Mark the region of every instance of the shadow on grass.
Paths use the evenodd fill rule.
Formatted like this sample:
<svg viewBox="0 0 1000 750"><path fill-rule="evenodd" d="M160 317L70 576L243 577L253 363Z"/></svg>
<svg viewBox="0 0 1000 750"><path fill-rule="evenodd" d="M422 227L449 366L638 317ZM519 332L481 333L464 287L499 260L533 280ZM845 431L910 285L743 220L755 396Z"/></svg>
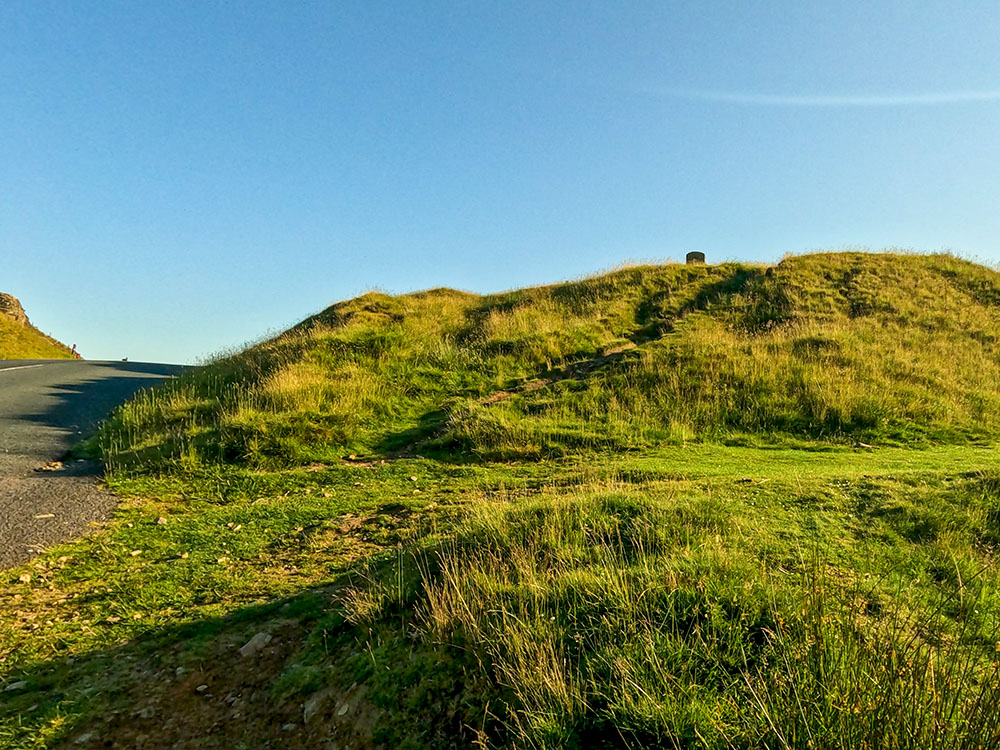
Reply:
<svg viewBox="0 0 1000 750"><path fill-rule="evenodd" d="M347 674L325 686L324 700L314 702L307 721L303 714L304 698L289 681L317 626L333 607L333 595L343 582L335 582L265 604L250 606L221 617L147 630L122 643L65 658L54 658L3 675L2 682L9 688L0 694L0 747L146 747L153 748L324 747L329 739L356 741L365 733L356 731L359 718L371 713ZM246 656L239 650L256 637L262 646ZM96 628L126 627L104 621ZM325 637L344 636L321 631Z"/></svg>
<svg viewBox="0 0 1000 750"><path fill-rule="evenodd" d="M129 628L128 622L103 620L92 627L109 630L107 639L120 642L67 657L49 658L0 675L0 725L0 748L218 748L340 748L411 747L464 748L472 746L477 731L471 728L468 711L469 674L477 667L464 652L440 643L415 642L401 635L405 627L398 617L378 627L381 633L346 622L341 601L346 588L358 582L358 570L286 597L187 623L135 628L133 636L115 634L112 628ZM378 564L363 574L380 576Z"/></svg>

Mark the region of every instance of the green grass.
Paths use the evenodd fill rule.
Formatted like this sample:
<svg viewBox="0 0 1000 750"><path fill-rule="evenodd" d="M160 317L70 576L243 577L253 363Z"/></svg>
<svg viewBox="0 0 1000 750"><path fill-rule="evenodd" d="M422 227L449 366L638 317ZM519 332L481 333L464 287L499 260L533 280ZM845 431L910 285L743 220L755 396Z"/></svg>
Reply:
<svg viewBox="0 0 1000 750"><path fill-rule="evenodd" d="M22 325L0 313L0 359L64 359L73 358L73 354L67 346L44 334L30 324Z"/></svg>
<svg viewBox="0 0 1000 750"><path fill-rule="evenodd" d="M282 336L142 394L117 412L85 449L101 453L123 505L108 526L9 573L0 600L0 678L26 686L0 695L0 748L57 747L85 738L184 746L201 729L204 746L400 747L673 748L988 748L1000 743L1000 592L996 556L1000 541L1000 466L996 449L1000 275L952 257L851 254L794 257L771 269L745 266L630 268L578 282L484 297L443 290L394 297L372 294L334 306ZM273 633L277 646L257 662L234 653L257 632ZM320 706L317 720L303 719L305 705Z"/></svg>
<svg viewBox="0 0 1000 750"><path fill-rule="evenodd" d="M813 747L932 747L958 747L954 736L989 741L998 683L994 671L1000 614L994 553L1000 538L1000 470L993 449L950 448L816 451L701 446L626 457L598 454L538 463L457 465L428 459L408 459L372 466L265 472L236 467L180 476L113 480L126 505L109 528L10 573L1 607L0 652L6 681L27 679L29 688L8 698L1 723L15 748L46 731L71 740L114 710L137 710L134 695L163 705L160 671L200 666L288 617L292 605L298 629L287 655L269 677L274 703L297 706L329 685L363 684L372 709L384 712L374 744L432 748L454 733L493 746L604 746L808 747L807 733L827 732ZM913 736L885 736L905 718Z"/></svg>

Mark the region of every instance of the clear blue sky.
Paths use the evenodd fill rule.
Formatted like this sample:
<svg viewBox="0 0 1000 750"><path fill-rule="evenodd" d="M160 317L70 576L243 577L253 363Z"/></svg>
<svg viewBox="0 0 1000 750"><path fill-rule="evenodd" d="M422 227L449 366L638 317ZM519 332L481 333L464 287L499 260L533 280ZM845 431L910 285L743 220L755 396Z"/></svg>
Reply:
<svg viewBox="0 0 1000 750"><path fill-rule="evenodd" d="M572 278L632 259L675 259L696 248L711 259L775 260L788 252L856 247L948 250L992 264L1000 260L1000 8L996 2L458 2L68 2L8 0L0 5L0 290L20 296L35 324L92 357L186 362L292 324L332 302L378 287L395 293L442 285L483 292Z"/></svg>

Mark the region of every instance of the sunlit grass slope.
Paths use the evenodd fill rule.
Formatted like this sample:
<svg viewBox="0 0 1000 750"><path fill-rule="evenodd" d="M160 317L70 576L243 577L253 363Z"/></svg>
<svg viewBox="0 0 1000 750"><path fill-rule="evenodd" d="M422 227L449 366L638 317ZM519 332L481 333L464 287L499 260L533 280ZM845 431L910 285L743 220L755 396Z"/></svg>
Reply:
<svg viewBox="0 0 1000 750"><path fill-rule="evenodd" d="M73 357L71 350L66 346L44 334L30 324L21 325L0 313L0 359L64 359Z"/></svg>
<svg viewBox="0 0 1000 750"><path fill-rule="evenodd" d="M284 466L354 454L412 453L509 459L564 455L582 449L640 449L666 442L808 440L879 443L958 443L988 439L1000 429L1000 273L950 256L842 253L790 257L774 267L665 265L628 268L580 281L482 297L446 289L396 296L373 293L331 307L279 337L219 361L120 411L104 434L110 460L119 466L174 460Z"/></svg>
<svg viewBox="0 0 1000 750"><path fill-rule="evenodd" d="M0 698L0 748L137 746L202 747L498 748L912 750L1000 747L1000 464L996 449L1000 418L1000 273L952 257L847 253L792 257L773 267L668 265L627 268L580 281L483 297L444 289L394 297L375 293L334 305L285 334L196 370L121 407L97 435L110 486L125 499L107 529L49 551L7 576L10 596L0 596L0 684L16 686ZM275 635L267 656L244 658L236 650L257 634Z"/></svg>

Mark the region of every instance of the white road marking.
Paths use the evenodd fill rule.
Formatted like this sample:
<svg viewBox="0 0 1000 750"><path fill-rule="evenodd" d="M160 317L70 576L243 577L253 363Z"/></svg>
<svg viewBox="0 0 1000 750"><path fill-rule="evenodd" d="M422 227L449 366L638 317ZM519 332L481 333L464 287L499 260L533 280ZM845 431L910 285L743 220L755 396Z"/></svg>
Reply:
<svg viewBox="0 0 1000 750"><path fill-rule="evenodd" d="M11 370L27 369L32 368L40 367L45 366L42 364L35 364L31 365L28 365L11 367L7 368L0 368L0 372Z"/></svg>

